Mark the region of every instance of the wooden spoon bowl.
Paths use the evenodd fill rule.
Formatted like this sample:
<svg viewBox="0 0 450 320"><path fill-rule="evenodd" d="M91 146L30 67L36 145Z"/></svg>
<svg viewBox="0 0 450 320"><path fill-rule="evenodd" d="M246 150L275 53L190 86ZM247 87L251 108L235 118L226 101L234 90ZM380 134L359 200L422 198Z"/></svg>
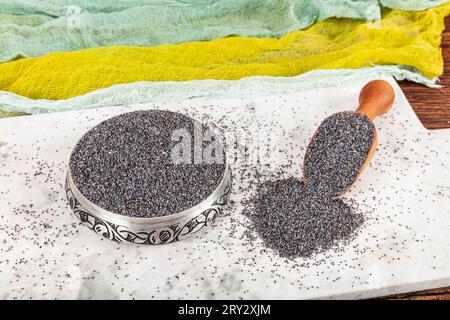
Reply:
<svg viewBox="0 0 450 320"><path fill-rule="evenodd" d="M361 91L359 98L359 106L356 111L347 111L347 113L353 113L358 116L361 114L367 117L371 122L378 116L382 115L391 109L395 99L395 94L391 85L387 82L383 80L374 80L365 85ZM360 169L358 174L351 184L350 184L333 198L339 197L348 192L359 178L373 157L375 153L378 141L375 127L373 124L374 136L373 134L372 144L368 152L364 162ZM303 174L305 182L306 182L308 178L305 169L307 156L311 149L312 143L315 139L319 129L318 129L313 136L306 151L303 163ZM330 117L332 117L340 113L336 113Z"/></svg>

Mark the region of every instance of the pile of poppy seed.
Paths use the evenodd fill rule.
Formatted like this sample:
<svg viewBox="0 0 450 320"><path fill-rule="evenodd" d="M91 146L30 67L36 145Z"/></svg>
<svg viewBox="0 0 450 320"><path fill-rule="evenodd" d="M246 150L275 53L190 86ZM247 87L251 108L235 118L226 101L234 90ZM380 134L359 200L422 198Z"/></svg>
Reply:
<svg viewBox="0 0 450 320"><path fill-rule="evenodd" d="M177 213L193 207L209 196L221 183L225 170L225 161L224 148L216 148L215 163L201 161L195 163L194 154L194 129L206 135L210 128L182 114L166 111L149 110L126 113L109 119L94 127L83 136L73 150L69 165L72 180L84 197L101 208L117 214L142 218L164 216ZM174 132L188 132L190 162L174 163L171 152L180 141L172 137ZM218 138L213 133L208 144ZM202 141L201 145L203 149L207 143Z"/></svg>
<svg viewBox="0 0 450 320"><path fill-rule="evenodd" d="M364 216L353 203L335 198L350 186L357 177L372 145L375 133L373 125L369 119L363 115L347 112L336 114L328 118L320 125L307 150L304 166L305 181L293 178L264 182L258 187L255 195L246 211L252 222L252 228L260 235L266 246L277 251L280 255L288 258L305 257L310 257L314 254L327 250L340 243L350 240L364 221Z"/></svg>

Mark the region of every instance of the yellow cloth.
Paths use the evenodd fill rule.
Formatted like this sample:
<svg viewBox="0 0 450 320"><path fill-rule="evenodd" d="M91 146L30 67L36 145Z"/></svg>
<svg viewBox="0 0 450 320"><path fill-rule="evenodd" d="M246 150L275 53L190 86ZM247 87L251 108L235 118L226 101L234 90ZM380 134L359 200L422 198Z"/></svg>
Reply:
<svg viewBox="0 0 450 320"><path fill-rule="evenodd" d="M374 65L391 64L407 65L416 68L424 75L431 78L443 74L443 64L441 52L439 47L441 34L444 28L443 18L450 13L450 2L441 6L421 12L409 12L394 10L386 10L381 21L381 28L364 22L347 19L331 19L318 23L306 30L290 33L279 39L271 38L251 38L237 37L223 38L205 42L194 42L175 45L163 45L155 47L139 47L117 46L89 49L73 52L63 52L50 54L40 58L28 58L6 63L0 65L0 90L10 91L31 98L64 99L76 96L98 89L121 83L128 83L142 80L151 81L207 79L237 79L254 75L293 76L315 69L357 68Z"/></svg>

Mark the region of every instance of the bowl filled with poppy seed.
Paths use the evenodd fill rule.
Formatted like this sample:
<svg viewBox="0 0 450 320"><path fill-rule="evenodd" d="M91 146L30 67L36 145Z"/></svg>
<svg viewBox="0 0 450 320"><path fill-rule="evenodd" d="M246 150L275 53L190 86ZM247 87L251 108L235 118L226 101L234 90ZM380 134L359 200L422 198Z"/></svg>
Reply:
<svg viewBox="0 0 450 320"><path fill-rule="evenodd" d="M222 211L228 202L231 186L230 170L226 158L224 145L221 138L208 126L180 113L158 110L146 110L126 113L107 119L85 133L76 144L70 156L66 181L66 193L71 209L81 222L102 237L119 242L139 244L165 244L181 240L209 226Z"/></svg>

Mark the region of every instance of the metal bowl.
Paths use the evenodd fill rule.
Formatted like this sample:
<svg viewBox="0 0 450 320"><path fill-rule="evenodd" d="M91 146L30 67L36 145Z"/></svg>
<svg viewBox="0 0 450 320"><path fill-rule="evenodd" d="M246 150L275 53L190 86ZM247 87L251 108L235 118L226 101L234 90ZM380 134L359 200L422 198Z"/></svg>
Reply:
<svg viewBox="0 0 450 320"><path fill-rule="evenodd" d="M142 218L130 217L110 212L101 208L88 200L82 195L72 180L69 169L67 174L65 187L68 200L71 208L78 219L86 226L102 237L118 242L126 242L136 244L146 244L150 245L159 244L165 244L181 240L201 230L205 227L211 225L217 216L222 213L223 208L228 202L231 186L231 178L229 166L227 164L222 181L212 194L196 206L181 212L174 214L160 217L148 218Z"/></svg>
<svg viewBox="0 0 450 320"><path fill-rule="evenodd" d="M82 194L72 178L69 162L66 178L65 188L67 197L71 208L76 216L82 223L102 237L119 242L125 242L137 244L165 244L181 240L199 231L205 227L211 225L217 216L222 213L223 207L227 204L231 187L231 179L230 170L226 155L225 156L225 169L221 181L213 192L206 198L196 205L183 211L165 216L146 218L133 217L111 212L97 205L89 200ZM222 137L216 135L221 141L225 149Z"/></svg>

